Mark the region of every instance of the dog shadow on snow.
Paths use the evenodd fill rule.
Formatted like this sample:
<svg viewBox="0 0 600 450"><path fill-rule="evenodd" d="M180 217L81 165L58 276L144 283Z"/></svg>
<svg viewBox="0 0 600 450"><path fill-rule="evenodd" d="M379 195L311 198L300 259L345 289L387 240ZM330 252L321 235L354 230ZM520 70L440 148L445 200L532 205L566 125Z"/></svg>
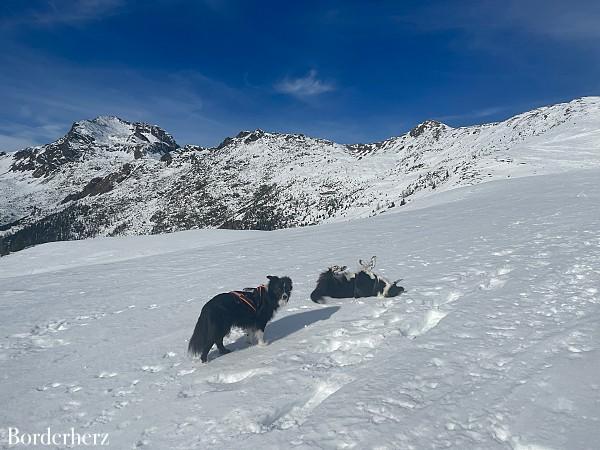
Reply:
<svg viewBox="0 0 600 450"><path fill-rule="evenodd" d="M265 333L265 339L269 345L294 333L310 325L319 321L327 320L341 308L338 306L332 306L324 308L306 311L286 316L270 323L266 326ZM226 345L230 350L237 351L253 346L253 344L248 344L244 335L232 343Z"/></svg>

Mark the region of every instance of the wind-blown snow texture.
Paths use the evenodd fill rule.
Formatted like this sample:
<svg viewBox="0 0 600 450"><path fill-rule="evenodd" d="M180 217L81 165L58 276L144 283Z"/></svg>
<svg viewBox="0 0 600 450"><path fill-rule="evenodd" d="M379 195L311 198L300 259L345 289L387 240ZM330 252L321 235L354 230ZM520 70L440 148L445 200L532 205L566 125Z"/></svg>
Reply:
<svg viewBox="0 0 600 450"><path fill-rule="evenodd" d="M491 182L442 193L390 214L348 222L270 232L203 230L171 235L55 243L35 247L0 259L2 289L0 293L0 436L6 438L9 425L27 432L67 431L110 433L111 448L191 449L326 448L596 449L600 440L600 292L600 169ZM240 332L228 339L234 352L220 358L214 350L207 365L189 359L184 352L202 305L217 292L259 284L267 274L289 274L295 281L291 302L266 329L267 347L247 346ZM327 305L315 305L308 299L319 272L328 264L349 264L373 254L378 255L378 270L391 278L402 276L408 292L397 298L332 301Z"/></svg>
<svg viewBox="0 0 600 450"><path fill-rule="evenodd" d="M150 234L194 228L274 229L340 221L377 215L433 193L491 180L552 173L600 165L600 97L587 97L570 102L537 109L498 123L456 128L432 121L424 122L405 135L374 144L342 145L301 135L269 133L263 131L243 132L212 149L191 146L179 147L171 136L156 126L128 122L112 117L100 117L92 121L77 122L66 136L53 143L0 157L0 255L39 243L99 236Z"/></svg>

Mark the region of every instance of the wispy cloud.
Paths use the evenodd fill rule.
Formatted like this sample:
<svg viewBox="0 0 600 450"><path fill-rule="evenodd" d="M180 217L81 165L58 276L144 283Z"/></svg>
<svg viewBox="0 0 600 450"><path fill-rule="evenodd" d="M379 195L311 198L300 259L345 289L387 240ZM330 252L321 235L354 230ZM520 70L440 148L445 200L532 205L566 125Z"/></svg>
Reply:
<svg viewBox="0 0 600 450"><path fill-rule="evenodd" d="M78 25L89 22L102 19L117 13L121 7L125 6L125 0L46 0L38 2L16 15L5 15L0 20L0 27L6 29L21 26L28 26L49 27L61 25Z"/></svg>
<svg viewBox="0 0 600 450"><path fill-rule="evenodd" d="M286 78L277 83L274 87L277 92L290 95L295 97L301 99L317 96L321 94L335 90L335 85L324 81L317 78L317 71L313 69L306 76L299 78Z"/></svg>

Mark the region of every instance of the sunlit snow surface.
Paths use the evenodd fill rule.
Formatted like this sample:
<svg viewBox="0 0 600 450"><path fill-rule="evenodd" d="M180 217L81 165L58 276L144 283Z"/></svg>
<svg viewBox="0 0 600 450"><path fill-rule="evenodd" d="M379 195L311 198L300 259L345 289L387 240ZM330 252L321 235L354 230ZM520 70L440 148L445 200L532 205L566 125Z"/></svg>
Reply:
<svg viewBox="0 0 600 450"><path fill-rule="evenodd" d="M324 448L596 449L600 438L600 172L596 169L492 182L441 193L392 214L350 222L272 232L193 231L172 235L65 242L40 246L0 259L0 440L5 448L9 425L26 432L69 431L109 433L111 448L187 449ZM228 341L234 352L223 357L213 350L206 365L187 357L186 347L202 305L216 293L263 283L267 274L291 276L295 285L290 303L267 328L268 347L247 346L241 333L235 332ZM407 293L395 299L335 300L326 305L314 305L308 298L320 270L332 264L354 265L358 259L376 254L379 272L393 279L402 277Z"/></svg>

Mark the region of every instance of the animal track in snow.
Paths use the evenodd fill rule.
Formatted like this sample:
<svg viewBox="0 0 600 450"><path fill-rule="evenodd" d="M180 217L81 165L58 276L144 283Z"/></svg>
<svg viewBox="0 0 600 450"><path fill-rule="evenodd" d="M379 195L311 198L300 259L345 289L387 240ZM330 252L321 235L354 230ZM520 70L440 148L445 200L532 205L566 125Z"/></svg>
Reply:
<svg viewBox="0 0 600 450"><path fill-rule="evenodd" d="M44 335L48 333L56 333L60 331L68 330L68 322L64 320L60 320L58 321L53 321L49 322L45 325L42 326L36 325L32 328L31 333L33 335Z"/></svg>
<svg viewBox="0 0 600 450"><path fill-rule="evenodd" d="M413 409L421 407L422 405L407 393L402 393L402 398L383 398L382 401L383 403L391 405L400 407L406 409Z"/></svg>
<svg viewBox="0 0 600 450"><path fill-rule="evenodd" d="M509 280L504 276L508 274L513 271L512 267L506 265L497 269L489 278L485 283L480 284L480 288L483 290L492 290L503 287L506 283Z"/></svg>
<svg viewBox="0 0 600 450"><path fill-rule="evenodd" d="M425 312L420 316L408 320L400 326L400 330L403 335L413 338L426 333L438 325L441 320L448 315L448 313L437 309L433 309Z"/></svg>
<svg viewBox="0 0 600 450"><path fill-rule="evenodd" d="M51 321L42 325L37 324L32 327L29 332L14 334L10 337L18 339L18 344L11 344L9 348L18 348L25 349L33 347L35 348L46 349L61 346L69 345L69 342L63 339L51 337L53 335L68 329L68 322L65 320L60 320L56 321Z"/></svg>
<svg viewBox="0 0 600 450"><path fill-rule="evenodd" d="M51 321L45 324L41 325L36 324L32 327L28 333L22 333L14 334L10 337L21 339L29 339L34 340L39 338L40 342L44 340L40 338L50 334L54 334L69 329L67 320L60 320L58 321Z"/></svg>
<svg viewBox="0 0 600 450"><path fill-rule="evenodd" d="M317 353L328 353L340 351L345 352L351 351L362 348L373 349L377 347L380 342L384 339L384 336L379 334L373 334L357 337L346 336L340 339L327 339L317 345L314 350Z"/></svg>
<svg viewBox="0 0 600 450"><path fill-rule="evenodd" d="M512 267L506 265L502 267L500 267L497 271L497 275L500 276L505 275L513 271Z"/></svg>
<svg viewBox="0 0 600 450"><path fill-rule="evenodd" d="M481 290L493 290L501 287L505 285L507 280L503 280L495 277L491 277L486 283L480 285Z"/></svg>
<svg viewBox="0 0 600 450"><path fill-rule="evenodd" d="M68 345L71 344L67 341L62 339L48 338L36 337L32 337L31 342L33 346L38 348L45 349Z"/></svg>
<svg viewBox="0 0 600 450"><path fill-rule="evenodd" d="M163 367L159 365L153 366L148 366L146 365L141 367L141 370L145 372L156 373L163 370Z"/></svg>
<svg viewBox="0 0 600 450"><path fill-rule="evenodd" d="M56 382L54 383L48 384L43 386L37 387L36 390L41 391L45 391L51 388L57 388L63 385L61 384L63 383Z"/></svg>
<svg viewBox="0 0 600 450"><path fill-rule="evenodd" d="M98 378L111 378L117 376L118 374L114 372L108 372L104 371L102 372L95 377Z"/></svg>
<svg viewBox="0 0 600 450"><path fill-rule="evenodd" d="M258 375L267 375L272 373L272 371L268 369L262 369L258 368L240 372L235 372L223 374L218 374L206 380L210 383L219 384L231 384L239 382Z"/></svg>
<svg viewBox="0 0 600 450"><path fill-rule="evenodd" d="M120 314L126 311L127 310L133 309L137 306L135 305L128 305L127 308L115 311L113 311L113 314Z"/></svg>
<svg viewBox="0 0 600 450"><path fill-rule="evenodd" d="M357 320L350 323L355 329L340 328L332 332L314 347L313 352L328 355L319 362L328 366L343 367L358 364L373 356L373 353L385 339L385 335L374 331L380 329L385 326L385 320L382 318L374 320Z"/></svg>
<svg viewBox="0 0 600 450"><path fill-rule="evenodd" d="M455 291L453 291L449 293L446 299L445 303L452 303L461 298L463 294L461 292Z"/></svg>
<svg viewBox="0 0 600 450"><path fill-rule="evenodd" d="M279 429L283 430L301 425L305 422L312 412L315 409L328 398L344 386L354 379L345 375L340 375L331 378L326 381L318 383L310 394L294 404L290 405L282 412L272 417L268 417L262 421L262 425L268 430L273 429Z"/></svg>

